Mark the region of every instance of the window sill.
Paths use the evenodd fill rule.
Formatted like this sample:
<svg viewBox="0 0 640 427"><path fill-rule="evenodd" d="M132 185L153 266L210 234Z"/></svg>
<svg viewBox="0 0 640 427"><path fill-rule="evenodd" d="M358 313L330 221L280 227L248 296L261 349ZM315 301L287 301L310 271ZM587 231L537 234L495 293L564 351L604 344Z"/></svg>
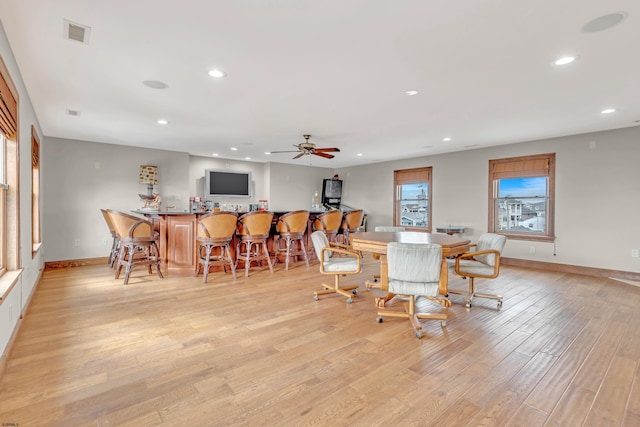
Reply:
<svg viewBox="0 0 640 427"><path fill-rule="evenodd" d="M32 246L32 258L35 257L38 252L42 246L42 243L34 243Z"/></svg>
<svg viewBox="0 0 640 427"><path fill-rule="evenodd" d="M0 304L6 297L11 291L15 285L18 281L22 272L22 269L17 270L7 271L0 279Z"/></svg>
<svg viewBox="0 0 640 427"><path fill-rule="evenodd" d="M534 241L541 242L555 242L555 236L549 236L533 235L517 233L513 233L495 232L498 234L506 236L508 239L513 240Z"/></svg>

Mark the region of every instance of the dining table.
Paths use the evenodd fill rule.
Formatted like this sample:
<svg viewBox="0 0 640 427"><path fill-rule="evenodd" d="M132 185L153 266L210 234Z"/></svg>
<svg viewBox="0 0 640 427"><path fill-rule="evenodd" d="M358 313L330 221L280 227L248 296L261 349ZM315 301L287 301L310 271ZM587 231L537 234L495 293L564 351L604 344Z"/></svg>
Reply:
<svg viewBox="0 0 640 427"><path fill-rule="evenodd" d="M464 253L469 251L470 245L470 240L455 236L446 234L437 234L426 232L409 231L399 232L368 232L355 232L350 235L350 240L353 250L370 253L380 260L380 276L378 282L368 281L366 284L368 288L379 288L383 290L388 290L388 269L386 253L388 243L392 242L413 243L428 243L437 244L442 247L442 258L453 258ZM388 292L386 296L382 298L376 298L376 305L382 309L387 302L395 295Z"/></svg>

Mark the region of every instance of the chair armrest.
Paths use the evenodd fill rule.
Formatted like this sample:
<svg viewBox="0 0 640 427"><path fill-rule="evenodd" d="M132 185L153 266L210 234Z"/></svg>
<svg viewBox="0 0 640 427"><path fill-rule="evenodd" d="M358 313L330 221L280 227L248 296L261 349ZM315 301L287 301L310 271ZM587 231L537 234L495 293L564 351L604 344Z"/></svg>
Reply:
<svg viewBox="0 0 640 427"><path fill-rule="evenodd" d="M327 251L333 252L335 254L342 254L348 256L354 257L358 259L358 262L360 262L360 254L356 252L351 250L333 247L329 247L322 248L323 259L324 257L324 252Z"/></svg>
<svg viewBox="0 0 640 427"><path fill-rule="evenodd" d="M463 254L459 256L455 259L455 264L454 269L457 274L466 274L464 273L460 273L459 268L461 258L462 259L475 259L474 256L494 254L495 256L495 262L493 266L494 272L492 277L497 277L499 272L500 264L500 251L496 250L483 250L485 251L468 252Z"/></svg>
<svg viewBox="0 0 640 427"><path fill-rule="evenodd" d="M140 219L131 225L128 230L128 237L133 238L137 237L141 237L141 236L136 236L136 232L138 228L146 225L149 229L149 234L145 233L142 237L150 237L154 237L154 232L153 225L151 222L144 220Z"/></svg>
<svg viewBox="0 0 640 427"><path fill-rule="evenodd" d="M464 258L467 259L471 259L478 255L493 254L497 256L498 258L500 255L500 251L496 250L484 250L486 251L466 252L458 256L456 259Z"/></svg>
<svg viewBox="0 0 640 427"><path fill-rule="evenodd" d="M335 248L342 248L346 250L350 250L352 248L348 245L347 245L335 242L329 242L330 247Z"/></svg>
<svg viewBox="0 0 640 427"><path fill-rule="evenodd" d="M210 238L211 237L205 225L200 222L198 222L198 227L203 233L202 237ZM198 237L198 233L196 231L196 237Z"/></svg>
<svg viewBox="0 0 640 427"><path fill-rule="evenodd" d="M284 221L283 222L281 218L278 218L275 225L275 229L278 230L280 226L282 223L285 229L285 232L290 232L290 228L288 223Z"/></svg>
<svg viewBox="0 0 640 427"><path fill-rule="evenodd" d="M321 273L326 274L353 274L361 272L361 258L359 253L352 251L339 248L333 248L328 246L323 248L320 252L320 269ZM334 254L340 254L355 258L357 262L356 270L352 271L335 273L337 272L325 272L324 268L325 258L325 252L331 252Z"/></svg>

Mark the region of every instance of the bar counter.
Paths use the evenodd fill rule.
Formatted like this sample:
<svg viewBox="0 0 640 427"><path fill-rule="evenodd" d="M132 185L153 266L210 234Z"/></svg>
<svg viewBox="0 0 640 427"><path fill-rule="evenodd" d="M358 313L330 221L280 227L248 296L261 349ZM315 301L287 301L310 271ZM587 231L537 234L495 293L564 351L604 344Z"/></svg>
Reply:
<svg viewBox="0 0 640 427"><path fill-rule="evenodd" d="M168 211L155 211L138 209L131 212L144 216L152 221L160 236L159 247L162 264L162 270L164 274L178 276L194 275L198 264L196 232L198 218L210 212ZM326 211L311 211L307 231L306 248L311 254L310 237L313 222L317 216ZM275 225L279 216L292 211L271 211L274 215L273 224L268 245L271 252L273 246L274 237L276 234ZM236 242L234 237L231 248L234 257ZM236 212L239 217L247 212Z"/></svg>

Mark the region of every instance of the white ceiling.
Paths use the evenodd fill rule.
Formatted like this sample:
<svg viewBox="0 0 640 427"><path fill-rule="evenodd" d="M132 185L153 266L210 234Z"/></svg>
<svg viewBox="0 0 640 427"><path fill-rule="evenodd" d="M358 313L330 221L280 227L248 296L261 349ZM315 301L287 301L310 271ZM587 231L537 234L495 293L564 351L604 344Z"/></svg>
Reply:
<svg viewBox="0 0 640 427"><path fill-rule="evenodd" d="M333 168L638 125L640 118L640 0L460 0L438 1L412 0L381 1L369 0L1 0L0 16L45 136L181 151L203 156L219 153L221 157L302 164ZM264 151L293 150L307 132L318 147L340 147L333 160L308 155L292 161L293 153L265 155ZM600 16L625 11L626 19L609 30L589 33L580 30L584 24ZM62 38L64 19L92 28L88 45ZM554 59L567 54L579 55L578 61L563 67L553 66ZM147 79L166 82L168 89L150 89L141 83ZM224 70L228 76L216 80L206 74L212 67ZM609 106L618 110L605 116L599 112ZM171 122L165 126L155 123L161 117ZM79 117L68 115L67 110L78 110ZM420 91L417 96L406 96L408 90Z"/></svg>

